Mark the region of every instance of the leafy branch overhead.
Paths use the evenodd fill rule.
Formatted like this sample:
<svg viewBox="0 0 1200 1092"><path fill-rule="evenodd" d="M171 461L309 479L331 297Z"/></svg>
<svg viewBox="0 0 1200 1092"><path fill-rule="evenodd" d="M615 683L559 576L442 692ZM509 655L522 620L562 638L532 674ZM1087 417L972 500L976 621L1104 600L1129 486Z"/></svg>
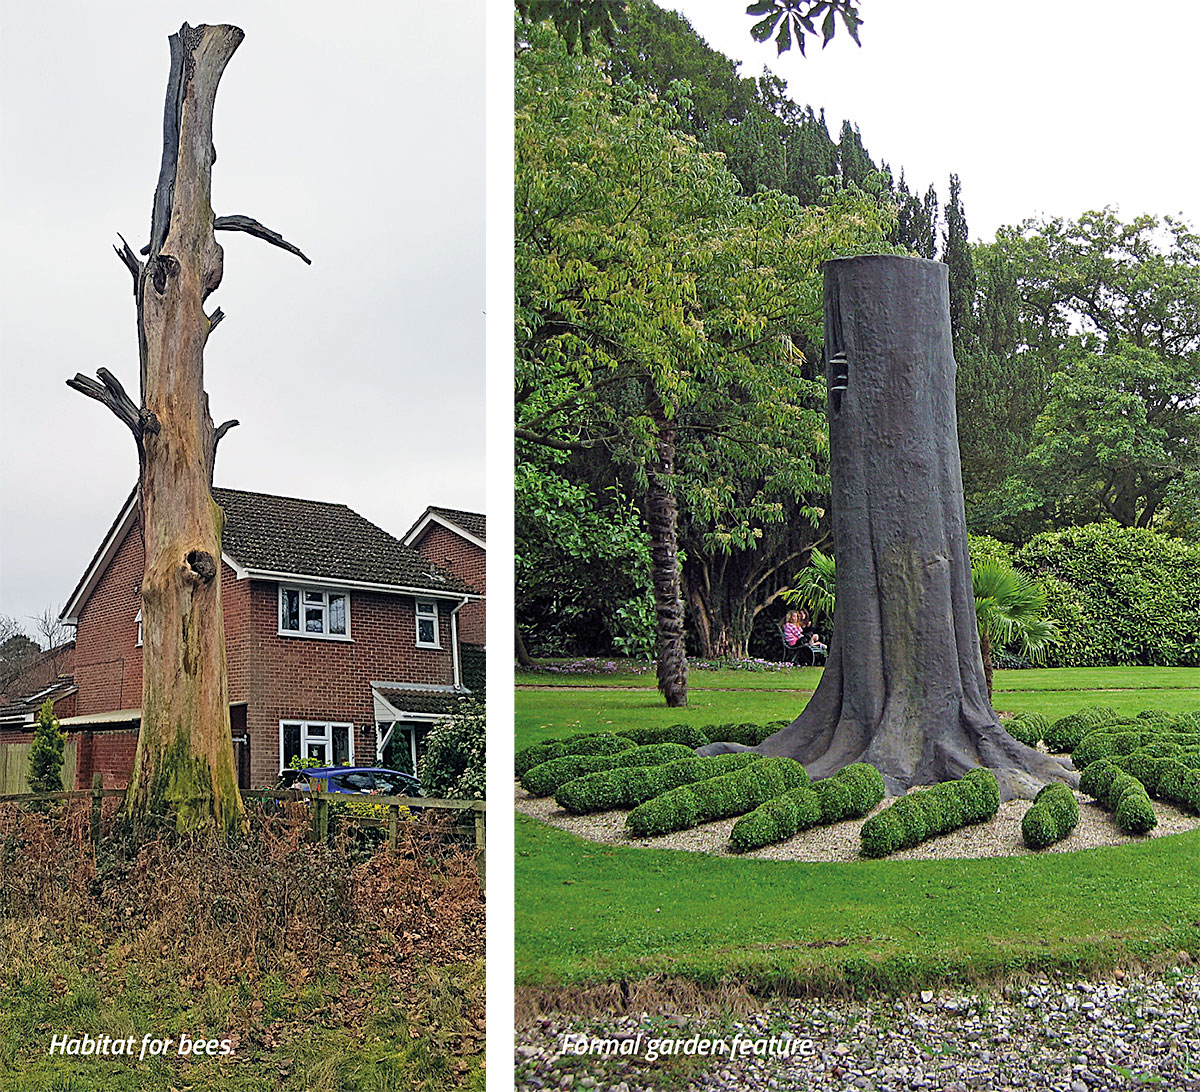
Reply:
<svg viewBox="0 0 1200 1092"><path fill-rule="evenodd" d="M804 55L806 35L821 35L823 48L834 37L839 17L853 41L861 45L857 31L862 22L855 0L757 0L746 9L748 15L759 18L750 31L756 41L765 42L774 37L779 55L789 50L794 42ZM571 53L578 47L586 56L590 53L592 35L597 34L611 46L617 32L625 28L628 5L622 0L516 0L516 11L527 22L551 21Z"/></svg>
<svg viewBox="0 0 1200 1092"><path fill-rule="evenodd" d="M819 20L823 48L834 37L839 16L851 38L861 47L858 32L861 21L855 0L758 0L745 9L748 15L760 18L751 29L752 37L759 42L765 42L774 37L779 55L790 49L794 41L803 56L805 50L805 34L818 34L817 20Z"/></svg>

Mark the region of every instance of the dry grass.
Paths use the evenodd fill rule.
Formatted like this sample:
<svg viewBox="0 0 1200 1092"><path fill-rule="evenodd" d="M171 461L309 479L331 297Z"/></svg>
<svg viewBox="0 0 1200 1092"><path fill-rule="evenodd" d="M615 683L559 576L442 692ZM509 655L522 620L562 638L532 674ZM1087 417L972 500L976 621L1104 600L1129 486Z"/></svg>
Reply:
<svg viewBox="0 0 1200 1092"><path fill-rule="evenodd" d="M187 1074L193 1088L341 1088L409 1087L426 1078L439 1087L469 1087L482 1079L484 907L472 851L455 838L446 817L429 814L403 826L396 852L366 847L349 826L324 845L307 841L309 816L303 805L252 815L247 835L229 843L214 837L161 837L135 847L117 837L109 808L98 847L89 840L89 808L82 802L46 816L0 805L0 1041L0 1076L17 1077L20 1088L55 1087L60 1075L45 1054L48 1029L123 1035L205 1028L238 1044L231 1064L190 1062ZM121 1089L177 1086L179 1073L110 1060L72 1071L88 1087Z"/></svg>

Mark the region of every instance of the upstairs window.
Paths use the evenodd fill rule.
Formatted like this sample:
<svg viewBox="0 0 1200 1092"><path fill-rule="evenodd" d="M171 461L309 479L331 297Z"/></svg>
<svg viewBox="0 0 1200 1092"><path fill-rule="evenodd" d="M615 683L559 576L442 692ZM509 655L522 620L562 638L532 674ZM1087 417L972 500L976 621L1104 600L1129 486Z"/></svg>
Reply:
<svg viewBox="0 0 1200 1092"><path fill-rule="evenodd" d="M349 611L348 596L344 593L315 589L296 588L279 586L279 634L345 639L349 637Z"/></svg>
<svg viewBox="0 0 1200 1092"><path fill-rule="evenodd" d="M417 599L416 604L416 643L417 647L434 648L440 648L438 617L438 609L436 601Z"/></svg>
<svg viewBox="0 0 1200 1092"><path fill-rule="evenodd" d="M143 643L143 622L140 608L135 617L136 627L136 647L142 647Z"/></svg>

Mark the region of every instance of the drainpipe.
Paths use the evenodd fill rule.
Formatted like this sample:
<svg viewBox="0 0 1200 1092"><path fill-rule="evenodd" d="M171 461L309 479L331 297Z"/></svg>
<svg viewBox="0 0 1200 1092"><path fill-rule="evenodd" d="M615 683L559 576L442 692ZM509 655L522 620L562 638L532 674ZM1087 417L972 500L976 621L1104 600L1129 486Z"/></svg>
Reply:
<svg viewBox="0 0 1200 1092"><path fill-rule="evenodd" d="M462 689L460 657L458 634L458 612L469 600L463 599L452 609L450 617L451 629L453 684L456 690Z"/></svg>

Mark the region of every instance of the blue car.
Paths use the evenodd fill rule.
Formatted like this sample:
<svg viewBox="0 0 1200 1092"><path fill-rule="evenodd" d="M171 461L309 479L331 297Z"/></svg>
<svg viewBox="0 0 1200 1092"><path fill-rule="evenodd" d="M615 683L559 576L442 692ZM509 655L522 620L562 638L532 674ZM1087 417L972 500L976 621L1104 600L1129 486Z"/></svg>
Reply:
<svg viewBox="0 0 1200 1092"><path fill-rule="evenodd" d="M422 795L418 779L410 774L387 768L338 766L295 770L285 770L281 776L280 788L296 788L306 792L309 788L308 779L323 781L329 793L368 793L384 797L391 796L417 797Z"/></svg>

